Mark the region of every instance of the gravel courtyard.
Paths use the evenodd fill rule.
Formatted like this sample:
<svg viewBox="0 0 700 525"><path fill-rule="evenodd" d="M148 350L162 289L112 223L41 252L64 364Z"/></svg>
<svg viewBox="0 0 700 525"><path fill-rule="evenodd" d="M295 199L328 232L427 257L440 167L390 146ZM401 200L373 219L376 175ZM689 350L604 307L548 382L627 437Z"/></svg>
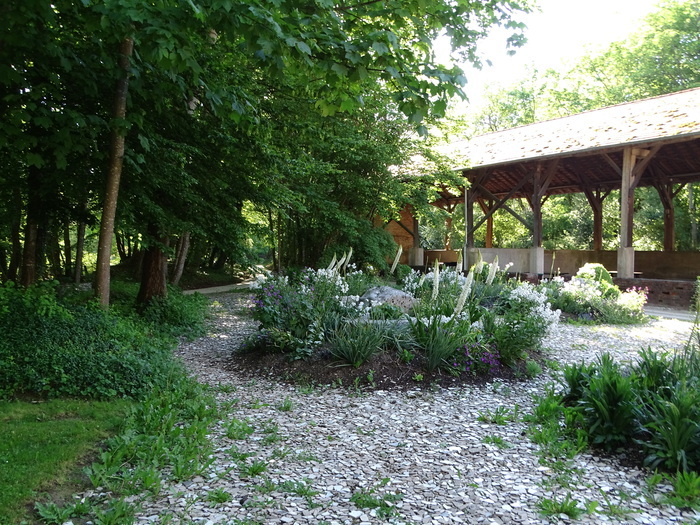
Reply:
<svg viewBox="0 0 700 525"><path fill-rule="evenodd" d="M263 524L450 524L639 523L643 524L698 523L700 513L651 504L644 473L614 459L579 455L567 489L553 470L538 463L537 447L525 434L526 424L518 416L503 426L481 422L478 414L502 408L523 416L533 408L533 395L542 394L554 380L547 372L533 381L510 383L499 381L480 387L358 393L333 388L292 386L230 370L231 354L256 327L247 314L247 296L243 294L211 295L218 315L208 336L179 346L178 353L199 381L213 386L223 417L211 434L216 449L212 467L201 477L181 484L165 485L158 499L146 501L138 515L137 523ZM584 327L561 324L545 343L547 357L563 364L591 360L605 350L620 360L631 360L641 347L674 348L686 342L692 323L665 319L637 327ZM598 502L596 512L572 521L565 515L547 518L539 514L538 504L545 498L563 500L568 494L582 505ZM236 419L248 430L243 439L231 439L230 422Z"/></svg>

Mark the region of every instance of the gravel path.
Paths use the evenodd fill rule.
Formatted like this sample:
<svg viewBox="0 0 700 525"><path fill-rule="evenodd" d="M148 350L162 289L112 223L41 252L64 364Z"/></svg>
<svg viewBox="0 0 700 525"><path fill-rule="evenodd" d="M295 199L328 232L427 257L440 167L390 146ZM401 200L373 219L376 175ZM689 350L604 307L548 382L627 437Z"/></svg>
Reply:
<svg viewBox="0 0 700 525"><path fill-rule="evenodd" d="M537 448L524 434L526 426L519 418L501 426L478 421L479 414L498 409L521 414L531 411L533 395L542 394L553 379L545 374L532 381L510 384L499 382L481 387L400 392L379 391L358 395L335 389L294 387L223 370L232 352L255 327L246 315L246 296L237 293L212 296L219 314L208 336L180 346L178 353L199 380L214 387L223 417L211 434L216 449L213 467L201 478L165 487L157 500L144 503L137 523L257 524L448 524L640 523L644 524L697 523L700 514L647 503L644 472L619 465L618 461L584 454L577 458L566 489L555 471L538 463ZM593 360L601 351L609 351L619 360L630 360L643 345L669 349L686 341L691 325L687 322L665 319L637 327L582 327L561 324L545 344L551 359L564 363ZM572 521L565 515L546 519L538 513L538 504L547 498L561 500L569 494L582 505L597 502L597 512ZM232 420L246 423L253 431L243 439L230 439ZM507 443L508 449L483 440ZM233 429L245 430L242 423Z"/></svg>

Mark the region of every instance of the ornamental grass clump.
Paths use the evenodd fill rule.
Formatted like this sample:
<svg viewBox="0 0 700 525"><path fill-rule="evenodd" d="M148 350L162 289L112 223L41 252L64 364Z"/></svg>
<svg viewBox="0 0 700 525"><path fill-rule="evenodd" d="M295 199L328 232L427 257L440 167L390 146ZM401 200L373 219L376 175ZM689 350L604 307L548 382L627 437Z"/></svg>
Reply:
<svg viewBox="0 0 700 525"><path fill-rule="evenodd" d="M410 328L416 348L424 355L427 371L433 371L439 368L450 368L461 345L468 339L471 328L469 323L461 322L455 319L438 315L434 315L428 318L409 319Z"/></svg>
<svg viewBox="0 0 700 525"><path fill-rule="evenodd" d="M330 342L330 352L335 358L344 363L357 368L369 360L372 356L381 351L385 340L385 336L384 329L378 323L364 322L355 322L345 324L338 330L332 334Z"/></svg>

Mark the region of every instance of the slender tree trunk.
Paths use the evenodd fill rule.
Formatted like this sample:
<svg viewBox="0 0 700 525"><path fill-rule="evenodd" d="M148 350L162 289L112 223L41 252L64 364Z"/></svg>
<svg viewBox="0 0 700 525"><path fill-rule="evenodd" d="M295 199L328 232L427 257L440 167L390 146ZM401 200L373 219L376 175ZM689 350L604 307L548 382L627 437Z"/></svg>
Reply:
<svg viewBox="0 0 700 525"><path fill-rule="evenodd" d="M167 258L162 248L163 246L167 246L168 240L167 236L160 236L156 225L149 225L149 236L153 239L158 239L159 242L150 246L144 251L141 274L141 283L137 298L137 302L141 307L145 306L155 298L167 297Z"/></svg>
<svg viewBox="0 0 700 525"><path fill-rule="evenodd" d="M64 274L64 270L61 259L62 255L59 242L59 235L57 231L55 231L48 234L46 237L48 249L48 255L50 263L50 268L53 278L57 278L59 276Z"/></svg>
<svg viewBox="0 0 700 525"><path fill-rule="evenodd" d="M110 265L112 242L119 188L125 148L125 131L116 125L112 133L110 151L110 160L101 221L95 281L95 293L101 305L105 308L109 307L110 278ZM133 52L134 42L131 37L126 37L120 45L119 67L122 71L122 77L118 80L115 93L113 115L115 119L122 120L126 117L126 108L129 80L129 72L130 58Z"/></svg>
<svg viewBox="0 0 700 525"><path fill-rule="evenodd" d="M64 227L64 248L65 270L64 276L69 277L73 274L72 267L72 249L70 235L70 221L66 220Z"/></svg>
<svg viewBox="0 0 700 525"><path fill-rule="evenodd" d="M125 262L127 255L124 243L124 240L122 236L119 232L115 232L114 236L118 254L120 258L120 262Z"/></svg>
<svg viewBox="0 0 700 525"><path fill-rule="evenodd" d="M18 271L20 267L22 256L21 229L22 207L22 198L19 186L15 185L13 189L13 204L12 217L10 227L10 233L12 248L11 255L6 277L9 280L14 282L17 281Z"/></svg>
<svg viewBox="0 0 700 525"><path fill-rule="evenodd" d="M26 287L35 283L37 278L37 270L36 265L38 238L38 224L28 216L25 228L25 235L23 251L21 274L20 282L22 286Z"/></svg>
<svg viewBox="0 0 700 525"><path fill-rule="evenodd" d="M41 180L41 175L37 168L30 166L28 176L28 193L27 208L23 250L20 282L22 286L28 287L37 281L40 237L39 229L40 225L41 205L39 191Z"/></svg>
<svg viewBox="0 0 700 525"><path fill-rule="evenodd" d="M272 251L273 271L278 272L279 270L279 264L277 247L273 215L271 210L268 210L268 218L270 234L270 241L272 245Z"/></svg>
<svg viewBox="0 0 700 525"><path fill-rule="evenodd" d="M178 285L184 271L185 265L190 244L190 232L184 232L178 241L174 266L173 275L171 281L172 285Z"/></svg>
<svg viewBox="0 0 700 525"><path fill-rule="evenodd" d="M75 283L77 284L81 283L83 260L84 247L86 224L82 221L78 223L77 232L76 246L75 265L73 278Z"/></svg>

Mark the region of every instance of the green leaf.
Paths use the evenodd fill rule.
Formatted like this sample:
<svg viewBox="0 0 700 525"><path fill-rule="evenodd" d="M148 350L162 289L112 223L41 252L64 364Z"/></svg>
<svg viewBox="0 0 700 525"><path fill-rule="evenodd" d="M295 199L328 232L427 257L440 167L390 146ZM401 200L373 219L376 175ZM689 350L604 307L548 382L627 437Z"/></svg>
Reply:
<svg viewBox="0 0 700 525"><path fill-rule="evenodd" d="M311 55L311 49L305 42L297 41L295 45L296 48L303 53L308 54L306 55Z"/></svg>
<svg viewBox="0 0 700 525"><path fill-rule="evenodd" d="M34 166L40 168L44 166L44 162L42 157L38 154L30 152L26 154L25 160L28 166Z"/></svg>
<svg viewBox="0 0 700 525"><path fill-rule="evenodd" d="M347 76L348 71L347 67L339 63L336 63L331 66L331 70L335 72L339 77L342 77Z"/></svg>
<svg viewBox="0 0 700 525"><path fill-rule="evenodd" d="M372 44L372 47L377 54L377 55L381 56L389 53L389 49L387 45L382 42L376 42Z"/></svg>

